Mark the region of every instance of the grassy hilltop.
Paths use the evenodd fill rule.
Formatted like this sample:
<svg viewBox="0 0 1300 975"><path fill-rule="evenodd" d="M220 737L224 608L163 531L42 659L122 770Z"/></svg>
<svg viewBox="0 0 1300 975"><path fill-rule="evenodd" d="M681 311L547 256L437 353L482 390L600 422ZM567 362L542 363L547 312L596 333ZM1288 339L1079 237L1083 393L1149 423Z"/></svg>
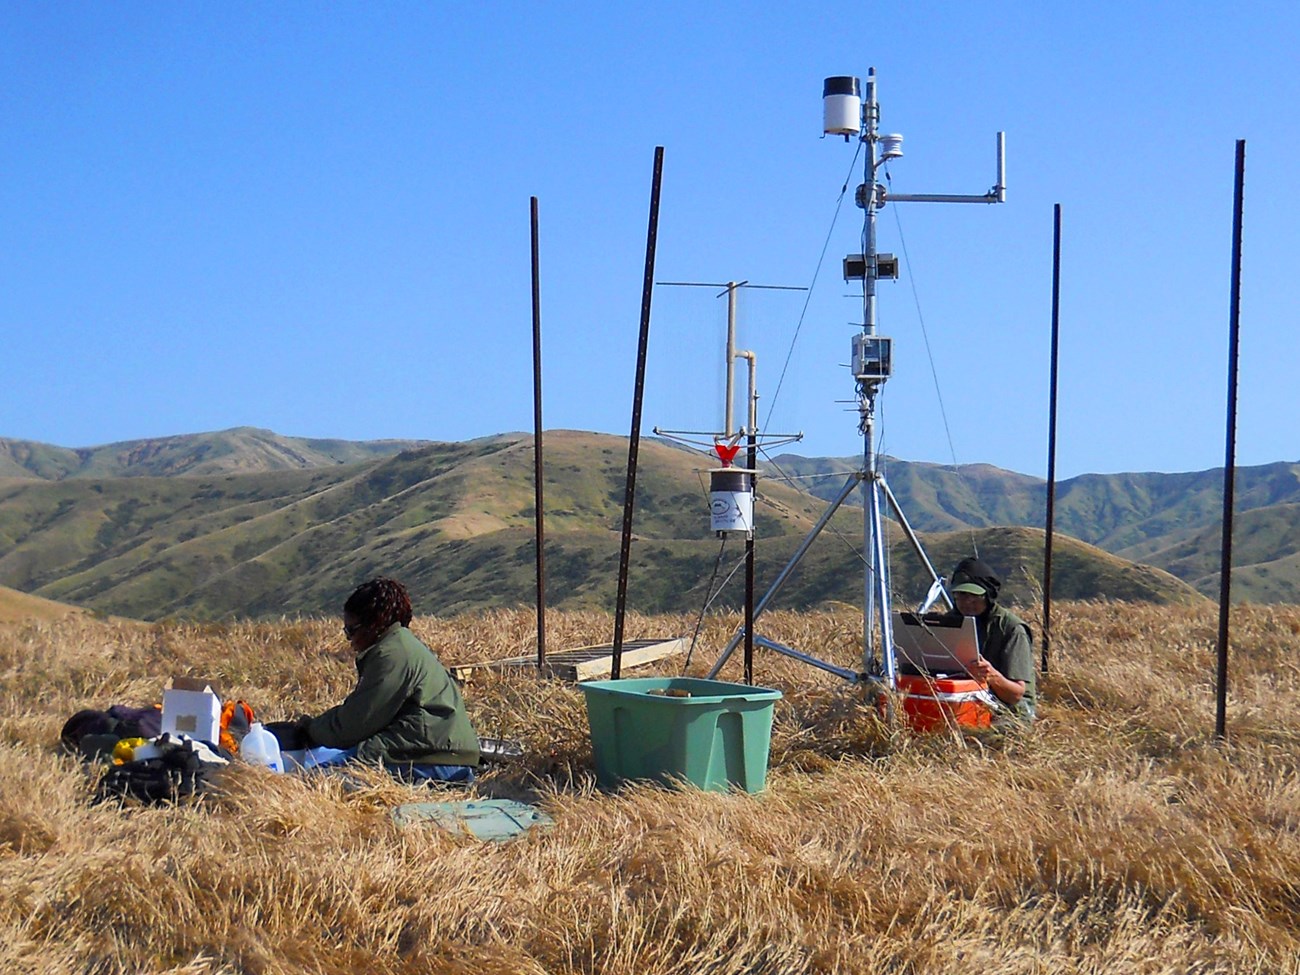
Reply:
<svg viewBox="0 0 1300 975"><path fill-rule="evenodd" d="M66 604L45 599L0 586L0 623L9 623L57 620L86 612Z"/></svg>
<svg viewBox="0 0 1300 975"><path fill-rule="evenodd" d="M1300 963L1296 876L1300 876L1300 664L1300 608L1248 606L1234 610L1228 744L1212 742L1215 613L1207 604L1173 613L1155 606L1056 602L1052 670L1041 682L1042 721L1016 738L915 737L883 727L869 696L809 667L759 652L757 679L784 692L775 714L767 792L753 797L635 786L611 795L595 790L582 696L573 686L519 672L482 676L466 692L478 731L522 740L526 761L483 776L472 794L537 800L556 823L500 846L391 822L391 807L431 796L367 771L350 791L334 778L303 778L235 765L199 804L177 808L92 807L84 769L53 749L62 720L82 706L157 701L166 674L201 673L272 720L337 702L354 680L336 621L152 625L85 617L0 626L0 970L8 972L383 975L422 973L917 973L921 972L1056 973L1294 972ZM451 663L530 652L535 622L528 612L498 610L446 618L418 616L413 628ZM856 611L771 614L761 622L766 635L852 666L861 622ZM603 613L564 612L548 617L551 649L608 641L613 621ZM698 674L712 662L737 620L733 615L707 617L691 669ZM631 616L628 637L689 633L693 618Z"/></svg>

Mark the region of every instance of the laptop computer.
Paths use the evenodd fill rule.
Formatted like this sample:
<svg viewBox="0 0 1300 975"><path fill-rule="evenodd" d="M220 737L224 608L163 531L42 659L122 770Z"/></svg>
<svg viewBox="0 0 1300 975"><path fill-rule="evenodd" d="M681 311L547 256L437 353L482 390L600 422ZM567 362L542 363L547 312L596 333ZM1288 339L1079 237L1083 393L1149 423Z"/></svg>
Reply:
<svg viewBox="0 0 1300 975"><path fill-rule="evenodd" d="M898 660L924 673L935 674L969 673L969 667L979 656L979 644L975 618L952 615L927 614L923 616L909 612L894 612L892 616L893 624L893 641Z"/></svg>

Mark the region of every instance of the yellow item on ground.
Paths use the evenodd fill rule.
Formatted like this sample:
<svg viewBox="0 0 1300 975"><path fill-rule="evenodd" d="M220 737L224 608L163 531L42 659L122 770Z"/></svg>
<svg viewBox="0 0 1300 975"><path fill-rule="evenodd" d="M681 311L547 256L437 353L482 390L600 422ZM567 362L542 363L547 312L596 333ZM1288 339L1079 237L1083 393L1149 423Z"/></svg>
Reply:
<svg viewBox="0 0 1300 975"><path fill-rule="evenodd" d="M121 765L133 760L135 748L143 744L147 739L140 737L120 739L114 747L112 759L113 764Z"/></svg>

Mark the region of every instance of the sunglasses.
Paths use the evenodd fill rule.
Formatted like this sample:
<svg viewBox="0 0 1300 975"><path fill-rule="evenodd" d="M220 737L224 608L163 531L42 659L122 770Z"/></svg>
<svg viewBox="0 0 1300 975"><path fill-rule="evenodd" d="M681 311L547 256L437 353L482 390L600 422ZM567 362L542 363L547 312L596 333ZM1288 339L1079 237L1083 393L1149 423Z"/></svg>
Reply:
<svg viewBox="0 0 1300 975"><path fill-rule="evenodd" d="M343 631L346 637L350 639L364 627L361 623L347 624L343 624Z"/></svg>

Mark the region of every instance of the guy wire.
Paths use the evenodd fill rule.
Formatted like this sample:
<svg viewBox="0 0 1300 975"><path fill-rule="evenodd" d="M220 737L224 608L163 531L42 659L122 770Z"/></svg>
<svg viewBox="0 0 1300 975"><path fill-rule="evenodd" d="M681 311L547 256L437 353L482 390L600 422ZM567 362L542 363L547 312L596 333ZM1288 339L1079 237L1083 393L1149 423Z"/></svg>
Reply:
<svg viewBox="0 0 1300 975"><path fill-rule="evenodd" d="M710 579L706 587L705 600L698 615L691 641L681 672L685 674L689 666L694 649L696 645L704 616L716 597L720 593L743 562L743 557L739 560L715 592L713 586L718 574L727 543L727 535L724 533Z"/></svg>
<svg viewBox="0 0 1300 975"><path fill-rule="evenodd" d="M960 469L937 373L937 368L934 358L916 283L916 276L911 264L898 206L896 205L893 209L904 261L908 270L908 279L919 321L943 425L950 452L953 473L966 489L970 490L970 485ZM977 540L973 524L969 529L973 554L979 556ZM892 184L892 178L886 162L885 169L886 180Z"/></svg>
<svg viewBox="0 0 1300 975"><path fill-rule="evenodd" d="M774 392L771 399L767 415L764 422L764 428L770 427L772 417L794 349L807 312L844 199L852 179L857 160L862 150L862 142L860 141L850 166L849 173L841 189L827 234L809 286L806 293L804 303Z"/></svg>

